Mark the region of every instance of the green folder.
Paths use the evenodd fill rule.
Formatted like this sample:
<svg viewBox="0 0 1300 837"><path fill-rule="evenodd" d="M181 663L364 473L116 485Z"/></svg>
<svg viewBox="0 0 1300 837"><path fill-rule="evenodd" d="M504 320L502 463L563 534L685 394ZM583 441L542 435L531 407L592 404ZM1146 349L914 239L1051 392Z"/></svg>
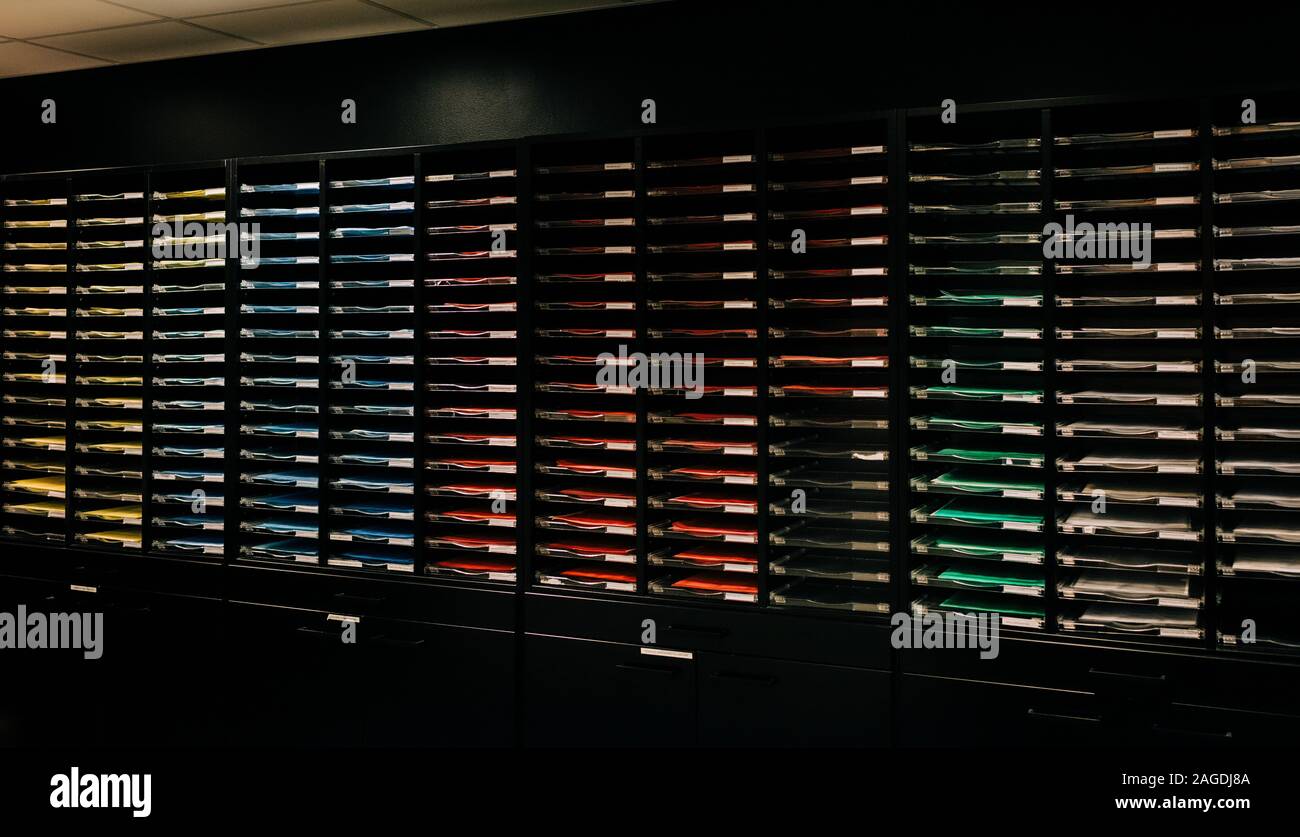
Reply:
<svg viewBox="0 0 1300 837"><path fill-rule="evenodd" d="M976 360L942 359L913 356L911 359L912 365L918 368L944 368L945 364L950 362L958 368L1001 370L1006 361L998 360L982 361Z"/></svg>
<svg viewBox="0 0 1300 837"><path fill-rule="evenodd" d="M1008 551L1025 554L1044 555L1045 551L1041 546L994 546L983 544L970 543L960 540L939 537L934 539L934 546L938 548L962 552L970 555L985 555L991 557L999 556Z"/></svg>
<svg viewBox="0 0 1300 837"><path fill-rule="evenodd" d="M992 451L950 448L943 448L928 454L933 457L943 457L974 461L975 462L993 462L1006 459L1021 460L1028 460L1041 463L1044 457L1042 453L1026 452Z"/></svg>
<svg viewBox="0 0 1300 837"><path fill-rule="evenodd" d="M1002 523L1006 522L1040 524L1044 521L1042 515L1032 515L1003 512L996 512L982 511L977 509L963 508L960 503L951 503L929 513L929 517L933 519Z"/></svg>
<svg viewBox="0 0 1300 837"><path fill-rule="evenodd" d="M936 334L947 334L974 337L1000 337L1003 331L1001 328L987 328L944 326L929 326L928 330Z"/></svg>
<svg viewBox="0 0 1300 837"><path fill-rule="evenodd" d="M923 419L930 425L937 427L948 427L956 429L974 431L1001 432L1004 427L1013 426L1041 428L1041 423L1033 422L1013 422L981 421L938 416L927 416Z"/></svg>
<svg viewBox="0 0 1300 837"><path fill-rule="evenodd" d="M979 572L973 572L956 569L946 569L936 577L943 580L956 583L987 586L1001 586L1006 585L1041 588L1045 586L1045 579L1031 576L1017 575L1005 573Z"/></svg>
<svg viewBox="0 0 1300 837"><path fill-rule="evenodd" d="M938 297L932 297L927 299L928 304L979 305L1001 305L1010 300L1026 300L1041 301L1041 294L1022 294L1006 292L996 293L977 293L942 291Z"/></svg>
<svg viewBox="0 0 1300 837"><path fill-rule="evenodd" d="M984 399L989 400L1000 399L1006 396L1030 397L1043 395L1041 390L1025 390L947 386L932 386L924 389L930 394L946 394L968 398Z"/></svg>
<svg viewBox="0 0 1300 837"><path fill-rule="evenodd" d="M1010 602L976 594L964 593L956 593L943 601L939 606L950 610L988 612L996 612L1011 615L1043 618L1044 614L1043 608L1038 608L1019 602Z"/></svg>
<svg viewBox="0 0 1300 837"><path fill-rule="evenodd" d="M1041 491L1045 488L1043 483L1027 483L981 478L968 475L960 471L952 471L934 477L929 481L933 484L971 492L987 492L1008 490L1019 491Z"/></svg>

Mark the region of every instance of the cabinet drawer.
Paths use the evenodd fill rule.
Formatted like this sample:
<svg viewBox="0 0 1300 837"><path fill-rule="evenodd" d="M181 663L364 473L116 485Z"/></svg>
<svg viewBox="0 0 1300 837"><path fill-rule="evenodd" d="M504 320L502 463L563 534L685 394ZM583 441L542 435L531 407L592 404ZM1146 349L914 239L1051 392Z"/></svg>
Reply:
<svg viewBox="0 0 1300 837"><path fill-rule="evenodd" d="M533 746L685 746L695 743L695 677L693 660L647 654L636 646L588 640L526 636L524 648L524 742Z"/></svg>
<svg viewBox="0 0 1300 837"><path fill-rule="evenodd" d="M900 743L904 746L1083 746L1109 743L1105 727L1090 694L1070 691L909 675L901 677L897 709Z"/></svg>
<svg viewBox="0 0 1300 837"><path fill-rule="evenodd" d="M646 620L652 620L657 646L698 651L713 651L888 670L892 662L887 625L879 620L858 623L798 616L768 611L751 613L686 607L665 604L600 600L530 592L525 598L525 629L530 633L592 638L631 644L641 644Z"/></svg>
<svg viewBox="0 0 1300 837"><path fill-rule="evenodd" d="M417 579L394 579L331 575L327 573L247 565L236 565L228 568L228 595L231 600L322 610L331 613L396 618L459 626L512 630L515 623L515 596L513 588L490 589L439 584Z"/></svg>
<svg viewBox="0 0 1300 837"><path fill-rule="evenodd" d="M699 723L701 743L728 746L881 746L889 744L890 730L891 679L889 673L850 668L706 653L699 656Z"/></svg>

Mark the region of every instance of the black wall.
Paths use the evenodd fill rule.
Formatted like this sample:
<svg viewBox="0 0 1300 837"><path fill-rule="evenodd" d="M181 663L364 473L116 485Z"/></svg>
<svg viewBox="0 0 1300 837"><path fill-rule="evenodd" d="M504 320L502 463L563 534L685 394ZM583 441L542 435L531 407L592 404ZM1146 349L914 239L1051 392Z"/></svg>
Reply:
<svg viewBox="0 0 1300 837"><path fill-rule="evenodd" d="M682 0L670 3L494 24L14 79L0 83L6 118L0 129L5 173L396 146L442 144L543 134L618 131L638 128L642 98L656 98L660 126L774 122L899 106L931 106L948 96L960 103L1103 93L1198 93L1222 88L1262 96L1268 87L1296 85L1291 23L1271 8L1213 11L1183 3L1149 10L1129 4L881 3L868 0L735 2L731 0ZM343 125L339 117L343 97L358 101L358 125ZM47 97L57 101L57 124L40 123L41 103Z"/></svg>

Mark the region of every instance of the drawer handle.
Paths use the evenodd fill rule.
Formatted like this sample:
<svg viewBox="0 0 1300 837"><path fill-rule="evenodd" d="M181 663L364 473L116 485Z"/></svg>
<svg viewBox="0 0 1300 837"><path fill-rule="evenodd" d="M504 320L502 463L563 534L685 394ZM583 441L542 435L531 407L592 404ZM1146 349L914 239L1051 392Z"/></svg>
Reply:
<svg viewBox="0 0 1300 837"><path fill-rule="evenodd" d="M1104 678L1109 678L1139 682L1156 683L1164 683L1168 681L1166 675L1146 675L1107 671L1095 668L1090 668L1088 672L1089 676Z"/></svg>
<svg viewBox="0 0 1300 837"><path fill-rule="evenodd" d="M401 648L413 648L425 646L425 639L405 639L383 636L377 636L370 640L372 643Z"/></svg>
<svg viewBox="0 0 1300 837"><path fill-rule="evenodd" d="M368 596L344 593L335 593L333 597L338 600L362 603L379 603L385 600L383 596Z"/></svg>
<svg viewBox="0 0 1300 837"><path fill-rule="evenodd" d="M669 625L667 629L670 631L675 631L715 637L720 639L728 636L729 631L723 628L703 626L683 625Z"/></svg>
<svg viewBox="0 0 1300 837"><path fill-rule="evenodd" d="M295 628L295 632L300 634L316 636L325 636L329 635L327 632L321 629L304 626L299 626Z"/></svg>
<svg viewBox="0 0 1300 837"><path fill-rule="evenodd" d="M1080 716L1043 712L1032 707L1028 709L1027 714L1030 718L1047 721L1074 723L1077 724L1097 724L1101 722L1101 718L1078 715Z"/></svg>
<svg viewBox="0 0 1300 837"><path fill-rule="evenodd" d="M653 666L623 663L615 664L616 669L662 676L675 677L677 674L677 670L673 668L660 666Z"/></svg>
<svg viewBox="0 0 1300 837"><path fill-rule="evenodd" d="M1207 738L1221 740L1230 740L1234 737L1231 731L1215 732L1181 729L1166 727L1156 722L1151 725L1151 731L1158 735L1179 736L1203 738Z"/></svg>
<svg viewBox="0 0 1300 837"><path fill-rule="evenodd" d="M776 676L735 672L717 671L710 674L713 679L749 683L768 687L776 685L780 680Z"/></svg>
<svg viewBox="0 0 1300 837"><path fill-rule="evenodd" d="M110 601L103 604L105 609L121 613L149 614L152 613L152 607L147 604L127 604Z"/></svg>

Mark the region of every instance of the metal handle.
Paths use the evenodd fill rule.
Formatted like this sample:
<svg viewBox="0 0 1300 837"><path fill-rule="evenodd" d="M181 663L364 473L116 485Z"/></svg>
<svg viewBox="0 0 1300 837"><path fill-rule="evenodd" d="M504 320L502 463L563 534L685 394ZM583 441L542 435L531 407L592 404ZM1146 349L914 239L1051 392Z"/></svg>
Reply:
<svg viewBox="0 0 1300 837"><path fill-rule="evenodd" d="M1027 711L1027 716L1038 720L1051 721L1056 721L1079 724L1099 724L1102 720L1096 717L1071 715L1043 712L1030 707Z"/></svg>
<svg viewBox="0 0 1300 837"><path fill-rule="evenodd" d="M1178 736L1215 739L1220 740L1232 740L1233 736L1232 731L1216 732L1180 729L1165 727L1156 722L1151 725L1152 732L1158 735L1171 736Z"/></svg>

